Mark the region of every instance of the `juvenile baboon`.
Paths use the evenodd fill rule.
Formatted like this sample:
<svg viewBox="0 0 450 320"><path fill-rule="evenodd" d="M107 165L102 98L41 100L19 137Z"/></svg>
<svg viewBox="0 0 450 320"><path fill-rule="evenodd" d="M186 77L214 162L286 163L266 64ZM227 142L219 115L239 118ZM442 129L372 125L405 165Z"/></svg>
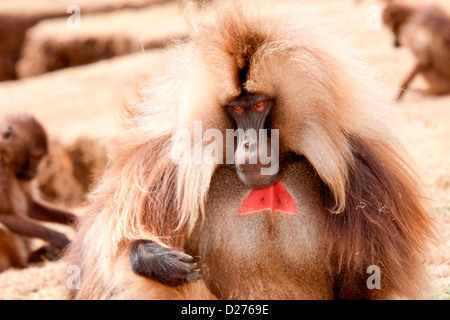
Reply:
<svg viewBox="0 0 450 320"><path fill-rule="evenodd" d="M37 262L43 257L50 260L57 258L69 242L68 238L63 234L38 224L36 220L68 224L73 224L76 218L73 214L60 210L37 200L34 194L34 189L31 185L31 180L36 176L39 162L47 152L47 137L44 129L34 118L27 115L10 116L0 123L0 263L0 271L8 267L24 267L30 262ZM34 252L30 252L28 238L37 238L45 240L48 244Z"/></svg>
<svg viewBox="0 0 450 320"><path fill-rule="evenodd" d="M420 189L397 141L390 133L384 112L386 108L378 88L352 56L342 39L305 18L254 7L246 1L217 4L215 18L198 24L190 38L171 52L165 75L146 89L139 104L126 106L123 130L112 149L110 162L97 189L92 193L90 213L82 218L78 235L67 251L70 264L79 266L81 289L69 291L70 298L83 299L205 299L378 299L420 296L424 277L423 254L432 231L432 224L419 199ZM381 288L375 289L366 284L371 266L379 266L381 273ZM266 129L270 132L266 138L271 147L269 165L262 160L264 130L256 137L245 133ZM216 161L188 161L201 146ZM270 164L279 169L263 174ZM211 146L226 146L226 151L218 148L211 151ZM257 162L247 160L257 154Z"/></svg>
<svg viewBox="0 0 450 320"><path fill-rule="evenodd" d="M429 86L427 94L432 95L436 95L450 93L450 16L442 9L434 5L421 5L408 3L405 1L391 1L387 5L383 13L383 21L391 30L395 36L394 45L396 47L404 46L409 48L415 56L416 62L412 70L402 84L396 100L400 100L414 78L418 75L422 75Z"/></svg>

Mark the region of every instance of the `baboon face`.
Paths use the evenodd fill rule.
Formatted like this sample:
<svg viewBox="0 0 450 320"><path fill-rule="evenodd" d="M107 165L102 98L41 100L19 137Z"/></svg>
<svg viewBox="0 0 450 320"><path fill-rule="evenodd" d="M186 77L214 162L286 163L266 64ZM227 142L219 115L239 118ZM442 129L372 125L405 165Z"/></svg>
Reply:
<svg viewBox="0 0 450 320"><path fill-rule="evenodd" d="M0 126L1 138L0 146L1 156L3 163L13 170L16 176L20 180L31 180L36 176L39 163L43 156L47 154L47 140L45 132L41 125L33 118L26 116L21 116L5 122Z"/></svg>
<svg viewBox="0 0 450 320"><path fill-rule="evenodd" d="M263 169L274 165L274 163L261 163L261 154L264 154L273 159L277 162L276 166L278 167L278 157L271 157L274 150L271 150L270 123L270 117L275 101L269 97L263 94L244 93L229 102L226 107L228 113L234 121L235 127L238 131L237 140L237 146L235 152L236 173L242 182L247 186L251 188L259 188L268 186L276 182L278 174L278 169L268 174L264 174ZM266 130L267 135L264 139L259 134L262 130ZM252 131L254 134L247 134Z"/></svg>
<svg viewBox="0 0 450 320"><path fill-rule="evenodd" d="M393 44L396 48L402 46L399 39L400 29L403 24L411 13L405 8L393 5L388 5L383 13L383 21L387 27L391 29L391 30L394 35L394 40Z"/></svg>

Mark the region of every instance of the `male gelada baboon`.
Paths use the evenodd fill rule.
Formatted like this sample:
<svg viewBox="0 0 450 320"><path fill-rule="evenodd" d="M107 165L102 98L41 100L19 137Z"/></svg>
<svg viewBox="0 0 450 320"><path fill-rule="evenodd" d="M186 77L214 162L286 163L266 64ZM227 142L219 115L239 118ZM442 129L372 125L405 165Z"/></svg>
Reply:
<svg viewBox="0 0 450 320"><path fill-rule="evenodd" d="M10 267L25 267L30 262L37 262L43 258L51 260L57 258L63 249L68 245L69 241L65 235L37 223L37 220L61 223L71 223L75 222L75 216L70 213L64 212L38 200L34 196L34 189L29 182L36 176L39 162L47 152L47 138L44 129L34 118L27 115L10 116L0 123L0 267L0 271ZM49 244L31 253L28 241L29 238L37 238L45 240Z"/></svg>
<svg viewBox="0 0 450 320"><path fill-rule="evenodd" d="M432 95L436 95L450 93L450 16L443 10L435 5L425 4L421 5L415 4L405 1L390 1L387 5L383 13L383 21L391 30L395 36L394 45L396 47L404 46L409 48L415 56L416 61L412 70L402 84L397 99L401 99L403 95L408 88L413 79L418 75L422 75L429 86L427 94Z"/></svg>
<svg viewBox="0 0 450 320"><path fill-rule="evenodd" d="M432 229L430 219L418 199L420 190L399 146L389 132L379 89L364 73L364 68L351 59L348 47L338 38L307 22L306 18L264 10L245 1L215 4L215 17L197 24L189 39L171 51L165 75L146 89L141 102L125 108L123 130L111 151L110 163L98 187L91 195L90 213L81 219L79 233L67 252L70 264L80 266L80 289L69 291L70 298L78 299L207 299L376 299L420 296L425 273L422 256ZM271 166L279 170L263 174L263 169L270 169L258 150L264 137L243 133L267 129L266 141L275 147L270 149ZM374 289L367 285L369 267L374 265L380 268L381 289ZM201 148L216 161L185 161L191 144L194 153ZM200 122L203 134L196 139ZM258 161L249 161L257 153ZM211 145L228 147L211 149Z"/></svg>

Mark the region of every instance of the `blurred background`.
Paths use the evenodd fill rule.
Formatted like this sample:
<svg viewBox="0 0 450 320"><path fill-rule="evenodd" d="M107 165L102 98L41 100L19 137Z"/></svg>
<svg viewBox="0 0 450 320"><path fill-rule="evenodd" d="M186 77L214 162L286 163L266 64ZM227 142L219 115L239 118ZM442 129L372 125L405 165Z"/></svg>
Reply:
<svg viewBox="0 0 450 320"><path fill-rule="evenodd" d="M160 74L165 62L165 52L171 48L166 45L189 35L184 16L207 14L212 1L197 1L196 6L189 6L187 0L0 0L0 118L13 113L25 112L34 115L46 128L50 141L50 154L42 163L38 182L44 198L81 213L85 202L84 197L93 184L93 177L100 175L107 161L106 147L115 132L119 107L125 101L133 101L135 88L151 77ZM426 261L433 275L433 292L429 299L450 299L450 96L428 97L420 93L427 86L419 76L412 84L411 89L400 103L393 101L401 83L414 65L414 58L408 47L394 48L392 32L381 23L381 14L387 1L369 0L273 0L277 5L290 4L300 11L305 7L323 23L344 25L351 35L355 46L361 51L361 56L386 86L392 98L392 121L424 182L430 202L430 213L438 222L442 236L439 240L441 246L430 252L430 258ZM62 299L65 285L63 261L42 263L20 270L9 269L0 274L0 299ZM435 3L450 13L450 0L421 0L420 3ZM59 226L61 231L71 235L72 230Z"/></svg>

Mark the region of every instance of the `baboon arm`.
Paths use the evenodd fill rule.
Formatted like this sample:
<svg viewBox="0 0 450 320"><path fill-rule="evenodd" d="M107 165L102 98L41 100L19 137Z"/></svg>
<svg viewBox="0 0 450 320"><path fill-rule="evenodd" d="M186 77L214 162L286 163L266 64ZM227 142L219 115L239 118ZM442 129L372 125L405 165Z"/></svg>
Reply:
<svg viewBox="0 0 450 320"><path fill-rule="evenodd" d="M76 221L76 217L74 214L64 211L46 203L34 201L31 201L29 208L29 216L34 219L43 221L59 223L72 225Z"/></svg>
<svg viewBox="0 0 450 320"><path fill-rule="evenodd" d="M12 214L2 214L0 217L0 223L7 227L9 231L23 236L42 239L50 243L58 248L63 248L68 245L69 241L65 235L61 233L35 223L30 219L26 217L19 216Z"/></svg>
<svg viewBox="0 0 450 320"><path fill-rule="evenodd" d="M402 97L412 81L418 74L425 70L426 66L425 65L421 63L417 63L410 73L404 81L401 86L400 91L397 96L396 100L399 101Z"/></svg>

